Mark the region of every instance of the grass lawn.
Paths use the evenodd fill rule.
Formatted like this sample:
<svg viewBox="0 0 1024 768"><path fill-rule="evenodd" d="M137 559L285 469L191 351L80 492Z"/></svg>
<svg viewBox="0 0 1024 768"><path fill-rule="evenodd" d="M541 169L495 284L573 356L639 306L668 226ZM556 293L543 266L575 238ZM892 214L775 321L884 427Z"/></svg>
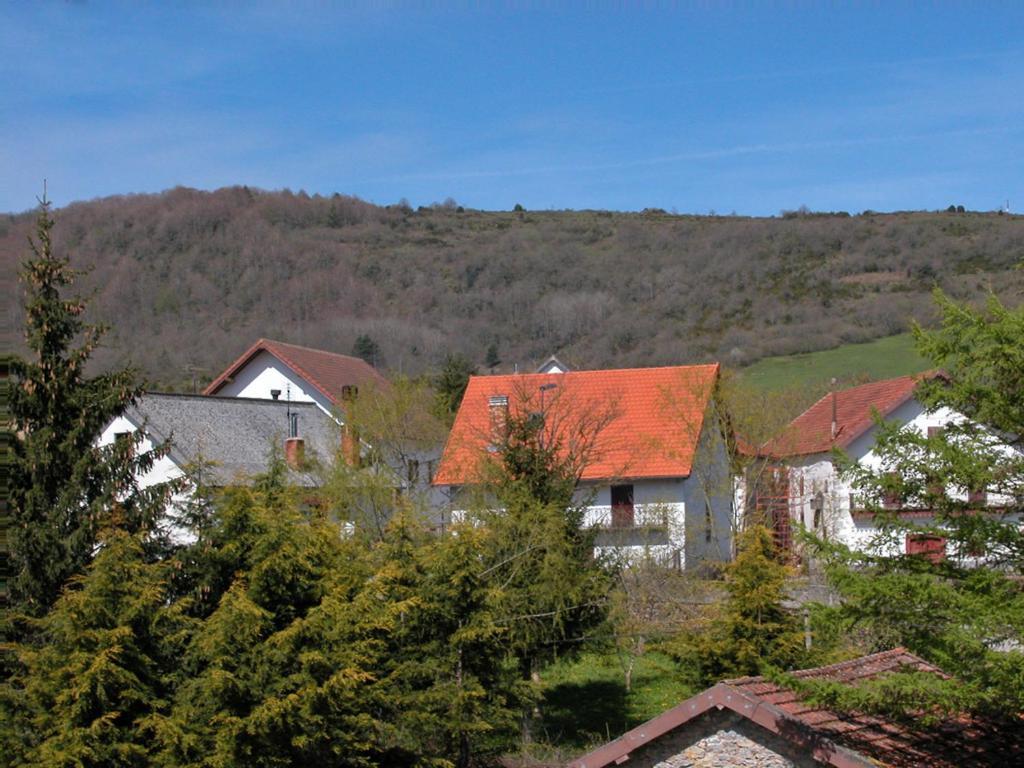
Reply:
<svg viewBox="0 0 1024 768"><path fill-rule="evenodd" d="M625 691L623 671L616 653L610 651L606 653L588 652L571 661L557 663L545 670L541 677L545 692L542 708L542 731L536 737L548 743L570 751L581 752L587 747L602 743L657 715L697 692L687 681L678 664L663 654L650 652L638 659L633 675L633 686L630 692Z"/></svg>
<svg viewBox="0 0 1024 768"><path fill-rule="evenodd" d="M910 334L902 334L861 344L850 344L824 351L781 357L766 358L740 371L743 378L762 390L777 391L789 389L823 389L834 376L843 385L851 385L859 378L878 380L920 372L930 367L929 362L919 355L913 347L913 340Z"/></svg>

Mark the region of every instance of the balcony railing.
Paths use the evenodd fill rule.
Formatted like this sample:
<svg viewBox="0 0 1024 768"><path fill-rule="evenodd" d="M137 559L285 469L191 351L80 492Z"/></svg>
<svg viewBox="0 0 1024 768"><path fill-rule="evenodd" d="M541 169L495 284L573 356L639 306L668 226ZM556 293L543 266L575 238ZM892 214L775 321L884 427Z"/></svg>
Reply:
<svg viewBox="0 0 1024 768"><path fill-rule="evenodd" d="M685 505L681 503L658 503L654 504L633 504L631 517L626 510L615 510L609 505L594 505L587 508L586 525L594 526L605 529L645 529L668 528L674 520L682 521ZM623 520L630 521L624 524Z"/></svg>

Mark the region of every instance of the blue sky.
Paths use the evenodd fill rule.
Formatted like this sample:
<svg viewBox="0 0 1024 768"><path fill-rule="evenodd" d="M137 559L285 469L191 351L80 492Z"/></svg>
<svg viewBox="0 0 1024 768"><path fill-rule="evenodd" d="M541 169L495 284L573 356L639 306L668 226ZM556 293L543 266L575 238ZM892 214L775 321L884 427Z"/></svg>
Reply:
<svg viewBox="0 0 1024 768"><path fill-rule="evenodd" d="M958 203L977 210L1024 207L1024 4L784 4L768 6L704 3L691 6L529 4L314 4L25 2L0 3L0 211L31 208L45 178L55 203L183 185L209 189L232 184L355 195L385 205L406 197L414 206L451 198L474 208L674 209L680 212L771 215L804 205L816 210L932 209Z"/></svg>

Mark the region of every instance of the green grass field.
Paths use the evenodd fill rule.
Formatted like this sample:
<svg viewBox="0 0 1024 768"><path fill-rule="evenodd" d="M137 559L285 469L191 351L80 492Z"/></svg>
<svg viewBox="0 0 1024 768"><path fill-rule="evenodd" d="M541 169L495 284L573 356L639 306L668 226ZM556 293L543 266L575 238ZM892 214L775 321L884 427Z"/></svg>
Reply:
<svg viewBox="0 0 1024 768"><path fill-rule="evenodd" d="M901 376L926 370L931 365L915 351L911 334L903 334L861 344L850 344L824 351L781 357L766 358L740 371L742 377L758 388L770 391L823 388L834 376L841 385L850 385L860 379L876 380Z"/></svg>
<svg viewBox="0 0 1024 768"><path fill-rule="evenodd" d="M578 751L613 738L657 715L697 692L685 679L683 672L671 658L656 652L649 652L638 659L633 675L632 691L626 691L622 666L614 652L588 652L571 661L559 662L546 669L542 675L544 695L542 723L543 733L536 734L538 738L550 744L558 744L563 750Z"/></svg>

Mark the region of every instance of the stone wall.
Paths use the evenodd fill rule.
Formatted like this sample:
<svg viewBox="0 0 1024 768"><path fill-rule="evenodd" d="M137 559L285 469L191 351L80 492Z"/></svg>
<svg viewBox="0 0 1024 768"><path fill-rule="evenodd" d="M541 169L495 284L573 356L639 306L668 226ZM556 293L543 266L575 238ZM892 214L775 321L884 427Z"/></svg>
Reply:
<svg viewBox="0 0 1024 768"><path fill-rule="evenodd" d="M728 710L712 710L685 724L631 754L626 765L630 768L812 768L822 765L811 757L796 750L790 742Z"/></svg>

